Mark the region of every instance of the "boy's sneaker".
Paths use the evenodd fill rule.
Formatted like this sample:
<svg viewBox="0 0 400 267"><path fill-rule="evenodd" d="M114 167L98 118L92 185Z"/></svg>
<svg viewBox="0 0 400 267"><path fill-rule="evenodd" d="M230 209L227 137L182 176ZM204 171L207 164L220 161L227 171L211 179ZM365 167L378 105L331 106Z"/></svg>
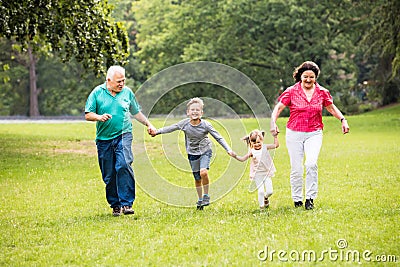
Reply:
<svg viewBox="0 0 400 267"><path fill-rule="evenodd" d="M305 205L305 209L308 210L312 210L314 207L313 203L313 199L306 199Z"/></svg>
<svg viewBox="0 0 400 267"><path fill-rule="evenodd" d="M302 201L298 201L296 202L295 200L294 205L297 209L297 207L302 207L303 206L303 202Z"/></svg>
<svg viewBox="0 0 400 267"><path fill-rule="evenodd" d="M122 209L123 214L126 215L134 214L134 211L131 206L124 206Z"/></svg>
<svg viewBox="0 0 400 267"><path fill-rule="evenodd" d="M264 197L264 207L267 208L269 207L270 203L268 197Z"/></svg>
<svg viewBox="0 0 400 267"><path fill-rule="evenodd" d="M203 208L203 200L200 199L196 202L197 210L202 210Z"/></svg>
<svg viewBox="0 0 400 267"><path fill-rule="evenodd" d="M210 196L208 195L204 195L203 197L202 206L208 206L210 203Z"/></svg>
<svg viewBox="0 0 400 267"><path fill-rule="evenodd" d="M121 207L113 207L113 210L112 215L116 217L116 216L120 216L121 214Z"/></svg>

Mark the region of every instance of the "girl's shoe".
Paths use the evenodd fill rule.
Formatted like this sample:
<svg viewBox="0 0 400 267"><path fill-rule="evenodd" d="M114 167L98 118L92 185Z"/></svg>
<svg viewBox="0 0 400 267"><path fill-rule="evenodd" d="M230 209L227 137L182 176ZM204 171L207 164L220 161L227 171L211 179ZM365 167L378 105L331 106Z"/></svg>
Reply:
<svg viewBox="0 0 400 267"><path fill-rule="evenodd" d="M308 210L312 210L314 207L313 203L313 199L306 199L305 205L305 209Z"/></svg>
<svg viewBox="0 0 400 267"><path fill-rule="evenodd" d="M301 201L296 201L298 202L294 202L294 206L297 208L298 207L302 207L303 206L303 202Z"/></svg>
<svg viewBox="0 0 400 267"><path fill-rule="evenodd" d="M264 197L264 206L265 208L269 207L270 203L268 197Z"/></svg>

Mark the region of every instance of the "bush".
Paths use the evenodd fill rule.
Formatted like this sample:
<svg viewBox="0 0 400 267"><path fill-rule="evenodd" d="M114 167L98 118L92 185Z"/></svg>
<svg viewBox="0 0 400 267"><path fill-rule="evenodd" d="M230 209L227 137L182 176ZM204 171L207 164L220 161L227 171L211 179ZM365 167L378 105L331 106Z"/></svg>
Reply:
<svg viewBox="0 0 400 267"><path fill-rule="evenodd" d="M362 113L374 110L374 105L373 107L372 103L367 103L363 104L360 104L358 107L358 112L361 113Z"/></svg>

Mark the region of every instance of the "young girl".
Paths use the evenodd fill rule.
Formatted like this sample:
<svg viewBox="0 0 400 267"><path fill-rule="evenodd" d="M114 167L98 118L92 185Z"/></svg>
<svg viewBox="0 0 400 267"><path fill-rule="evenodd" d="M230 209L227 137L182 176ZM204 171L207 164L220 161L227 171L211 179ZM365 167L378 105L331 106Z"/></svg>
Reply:
<svg viewBox="0 0 400 267"><path fill-rule="evenodd" d="M196 189L198 196L198 200L196 204L198 209L202 209L204 206L208 206L210 202L209 189L209 179L208 172L212 155L212 143L208 136L209 132L217 142L226 150L229 155L234 156L236 155L229 146L224 139L213 127L210 122L202 119L204 103L200 98L192 98L187 105L187 115L189 118L182 120L175 124L158 129L153 136L160 134L170 133L177 130L182 130L185 134L185 142L188 159L190 163L195 180Z"/></svg>
<svg viewBox="0 0 400 267"><path fill-rule="evenodd" d="M249 135L242 138L246 142L249 147L249 151L246 155L242 156L235 156L233 157L242 162L250 158L251 158L250 169L250 179L255 181L258 191L258 200L261 211L269 206L269 198L273 192L272 181L271 177L275 175L274 174L276 170L271 157L268 150L278 148L279 146L277 135L274 136L274 144L263 144L264 136L265 135L264 131L257 130L253 130Z"/></svg>

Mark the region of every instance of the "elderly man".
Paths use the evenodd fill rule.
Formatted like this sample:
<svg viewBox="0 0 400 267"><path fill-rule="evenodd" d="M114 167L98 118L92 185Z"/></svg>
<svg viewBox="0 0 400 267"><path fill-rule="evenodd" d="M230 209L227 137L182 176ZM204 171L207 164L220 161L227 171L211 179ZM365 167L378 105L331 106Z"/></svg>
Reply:
<svg viewBox="0 0 400 267"><path fill-rule="evenodd" d="M125 68L118 66L112 66L107 70L106 82L96 87L90 94L87 100L85 108L85 119L88 121L96 121L96 143L98 155L98 160L103 180L106 185L106 198L110 206L113 210L113 215L118 216L122 213L126 215L135 213L132 207L135 198L135 186L134 173L131 165L133 161L133 156L131 147L132 141L132 127L131 114L138 121L147 127L149 134L154 134L156 129L148 120L142 112L134 94L131 89L125 86Z"/></svg>

